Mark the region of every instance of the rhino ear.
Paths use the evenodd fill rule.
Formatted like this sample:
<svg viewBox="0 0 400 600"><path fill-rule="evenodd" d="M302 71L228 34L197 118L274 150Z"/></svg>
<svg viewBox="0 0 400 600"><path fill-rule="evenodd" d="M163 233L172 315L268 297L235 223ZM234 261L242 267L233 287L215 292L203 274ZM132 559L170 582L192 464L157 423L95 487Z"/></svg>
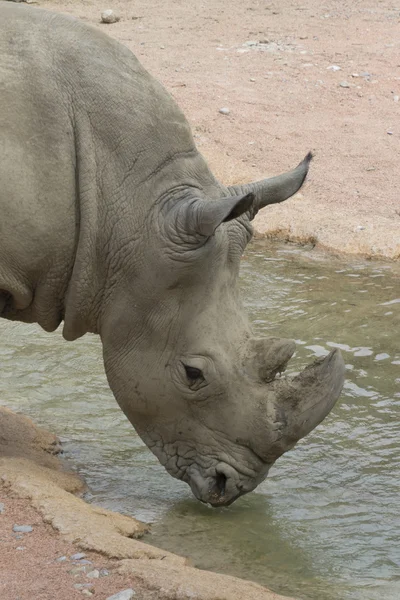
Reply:
<svg viewBox="0 0 400 600"><path fill-rule="evenodd" d="M212 236L217 228L223 223L230 221L239 217L251 209L255 200L255 194L252 192L239 196L229 196L215 201L197 200L188 207L187 222L186 220L187 232L196 233L208 237Z"/></svg>

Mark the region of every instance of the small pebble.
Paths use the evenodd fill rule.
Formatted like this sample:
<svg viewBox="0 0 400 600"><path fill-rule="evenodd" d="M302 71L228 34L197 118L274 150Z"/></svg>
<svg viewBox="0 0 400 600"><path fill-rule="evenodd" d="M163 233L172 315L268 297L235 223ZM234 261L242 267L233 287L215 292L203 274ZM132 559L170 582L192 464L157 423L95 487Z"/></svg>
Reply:
<svg viewBox="0 0 400 600"><path fill-rule="evenodd" d="M99 570L95 569L94 570L89 572L86 576L89 578L99 578L100 574Z"/></svg>
<svg viewBox="0 0 400 600"><path fill-rule="evenodd" d="M327 70L330 70L335 72L341 70L341 67L337 65L332 65L327 67Z"/></svg>
<svg viewBox="0 0 400 600"><path fill-rule="evenodd" d="M79 561L74 563L74 564L83 565L91 565L93 564L92 561L85 559L81 559L83 560L79 560Z"/></svg>
<svg viewBox="0 0 400 600"><path fill-rule="evenodd" d="M355 231L362 231L366 229L365 226L359 225L357 227L356 225Z"/></svg>
<svg viewBox="0 0 400 600"><path fill-rule="evenodd" d="M13 527L13 531L19 533L29 533L33 531L33 529L31 526L25 525L14 525Z"/></svg>
<svg viewBox="0 0 400 600"><path fill-rule="evenodd" d="M349 88L350 86L348 82L347 81L343 81L339 83L340 87L345 88Z"/></svg>
<svg viewBox="0 0 400 600"><path fill-rule="evenodd" d="M393 96L394 103L395 102L399 102L400 97L397 95ZM1 509L0 512L1 514Z"/></svg>
<svg viewBox="0 0 400 600"><path fill-rule="evenodd" d="M107 569L103 568L101 569L100 570L100 577L104 577L109 575L109 571Z"/></svg>
<svg viewBox="0 0 400 600"><path fill-rule="evenodd" d="M63 562L67 560L67 557L66 556L62 556L58 558L57 557L56 562Z"/></svg>
<svg viewBox="0 0 400 600"><path fill-rule="evenodd" d="M219 112L224 115L229 115L230 113L230 109L225 107L219 109Z"/></svg>
<svg viewBox="0 0 400 600"><path fill-rule="evenodd" d="M393 131L389 130L387 132L388 135L393 135Z"/></svg>
<svg viewBox="0 0 400 600"><path fill-rule="evenodd" d="M131 600L135 594L134 590L130 588L125 590L124 590L114 595L107 598L106 600Z"/></svg>
<svg viewBox="0 0 400 600"><path fill-rule="evenodd" d="M254 78L250 78L250 82L255 82L255 79Z"/></svg>
<svg viewBox="0 0 400 600"><path fill-rule="evenodd" d="M120 19L119 15L116 14L113 10L109 9L104 11L101 14L101 21L104 23L108 24L112 24L118 22Z"/></svg>
<svg viewBox="0 0 400 600"><path fill-rule="evenodd" d="M16 550L21 551L26 549L26 547L22 546L18 546L16 549Z"/></svg>
<svg viewBox="0 0 400 600"><path fill-rule="evenodd" d="M77 583L79 584L74 584L74 586L73 587L77 589L92 588L94 584L90 583Z"/></svg>
<svg viewBox="0 0 400 600"><path fill-rule="evenodd" d="M0 514L4 513L5 509L5 507L4 503L0 503Z"/></svg>
<svg viewBox="0 0 400 600"><path fill-rule="evenodd" d="M86 556L86 554L84 553L77 553L70 556L71 560L80 560L85 558Z"/></svg>
<svg viewBox="0 0 400 600"><path fill-rule="evenodd" d="M359 76L359 74L357 73L352 73L351 77L352 76L354 78L358 78Z"/></svg>
<svg viewBox="0 0 400 600"><path fill-rule="evenodd" d="M92 592L88 589L84 588L86 589L83 589L81 593L83 594L81 595L89 596L93 596L93 592Z"/></svg>

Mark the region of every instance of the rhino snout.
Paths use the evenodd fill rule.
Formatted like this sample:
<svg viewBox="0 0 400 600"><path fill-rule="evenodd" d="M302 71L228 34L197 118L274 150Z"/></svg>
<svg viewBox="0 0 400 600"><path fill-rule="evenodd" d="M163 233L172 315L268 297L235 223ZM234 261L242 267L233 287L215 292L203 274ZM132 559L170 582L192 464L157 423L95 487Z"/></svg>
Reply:
<svg viewBox="0 0 400 600"><path fill-rule="evenodd" d="M204 477L198 472L190 474L188 482L195 497L203 503L209 504L213 507L219 507L228 506L234 502L237 498L255 488L257 484L249 482L242 481L238 473L231 467L224 463L219 463L215 469L215 475Z"/></svg>

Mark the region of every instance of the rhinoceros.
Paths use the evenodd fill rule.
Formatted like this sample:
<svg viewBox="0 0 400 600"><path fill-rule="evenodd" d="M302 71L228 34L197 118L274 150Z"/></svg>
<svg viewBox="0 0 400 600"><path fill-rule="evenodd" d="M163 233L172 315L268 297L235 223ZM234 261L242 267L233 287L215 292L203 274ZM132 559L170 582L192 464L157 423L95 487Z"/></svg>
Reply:
<svg viewBox="0 0 400 600"><path fill-rule="evenodd" d="M89 332L100 335L107 378L115 398L141 438L172 476L188 483L196 498L213 506L228 505L263 481L274 462L322 421L338 400L344 380L344 362L337 349L293 378L278 378L295 351L295 343L288 339L255 337L241 303L237 280L241 256L252 235L252 220L262 207L289 199L304 183L311 158L310 154L292 171L251 184L228 186L217 181L196 147L187 120L165 89L148 73L129 50L100 31L69 17L20 4L0 3L0 207L0 315L7 319L39 324L45 331L54 331L63 321L63 337L71 342Z"/></svg>

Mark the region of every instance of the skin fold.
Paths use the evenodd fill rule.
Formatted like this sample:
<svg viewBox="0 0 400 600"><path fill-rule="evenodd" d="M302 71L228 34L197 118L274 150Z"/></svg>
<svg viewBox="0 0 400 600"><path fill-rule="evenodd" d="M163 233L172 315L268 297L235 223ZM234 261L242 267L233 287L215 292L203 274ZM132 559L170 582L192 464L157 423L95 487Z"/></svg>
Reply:
<svg viewBox="0 0 400 600"><path fill-rule="evenodd" d="M216 180L196 147L187 121L165 89L145 71L130 50L73 18L0 0L0 261L0 315L7 319L38 323L47 331L54 331L62 321L65 340L75 340L90 331L101 336L106 374L116 400L143 440L172 476L187 482L198 499L216 506L229 504L241 495L254 489L267 475L271 464L326 417L339 397L344 379L344 364L338 349L310 366L294 379L276 379L294 352L294 343L288 339L255 339L241 303L238 287L239 261L252 235L251 221L260 209L294 195L304 182L311 158L310 154L291 172L249 185L227 187Z"/></svg>

